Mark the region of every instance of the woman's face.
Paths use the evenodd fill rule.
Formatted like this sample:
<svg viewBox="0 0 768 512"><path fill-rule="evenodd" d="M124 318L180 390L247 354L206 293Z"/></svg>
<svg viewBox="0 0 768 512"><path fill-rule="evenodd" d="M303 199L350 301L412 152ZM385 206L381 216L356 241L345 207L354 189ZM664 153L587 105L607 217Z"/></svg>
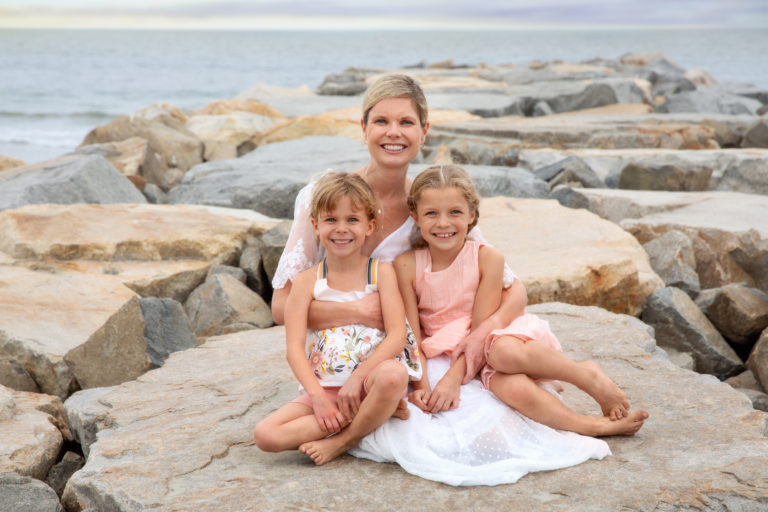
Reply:
<svg viewBox="0 0 768 512"><path fill-rule="evenodd" d="M406 166L417 157L427 132L428 126L421 127L418 114L411 100L407 98L385 98L377 103L369 112L367 124L361 121L366 142L372 159L382 166L387 167Z"/></svg>

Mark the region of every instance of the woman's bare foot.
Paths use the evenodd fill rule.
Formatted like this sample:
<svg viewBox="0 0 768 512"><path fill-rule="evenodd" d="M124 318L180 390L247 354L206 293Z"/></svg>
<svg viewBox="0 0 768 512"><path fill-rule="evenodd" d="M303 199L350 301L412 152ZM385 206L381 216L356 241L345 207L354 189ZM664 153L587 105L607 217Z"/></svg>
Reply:
<svg viewBox="0 0 768 512"><path fill-rule="evenodd" d="M319 466L329 462L347 451L351 447L338 435L334 435L320 440L307 442L300 445L298 450L302 453L308 456Z"/></svg>
<svg viewBox="0 0 768 512"><path fill-rule="evenodd" d="M627 417L630 406L629 402L625 394L595 362L591 361L585 361L578 364L585 368L591 375L589 389L584 390L597 401L601 408L603 415L614 421Z"/></svg>
<svg viewBox="0 0 768 512"><path fill-rule="evenodd" d="M597 418L598 422L595 436L604 436L623 435L630 436L636 434L643 425L645 420L649 417L649 413L644 410L637 410L629 413L624 417L616 420L612 420L606 417Z"/></svg>
<svg viewBox="0 0 768 512"><path fill-rule="evenodd" d="M406 420L410 417L410 412L407 406L407 402L403 399L401 399L398 404L397 407L391 416L398 418L402 420Z"/></svg>

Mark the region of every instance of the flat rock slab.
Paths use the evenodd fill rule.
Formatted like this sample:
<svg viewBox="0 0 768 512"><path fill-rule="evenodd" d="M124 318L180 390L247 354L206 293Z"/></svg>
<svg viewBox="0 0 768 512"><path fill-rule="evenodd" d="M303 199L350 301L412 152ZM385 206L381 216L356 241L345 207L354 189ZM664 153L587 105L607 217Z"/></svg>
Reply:
<svg viewBox="0 0 768 512"><path fill-rule="evenodd" d="M11 414L4 414L0 420L0 473L11 472L43 480L51 467L55 463L64 440L71 440L71 435L67 425L61 400L57 397L41 394L11 390L0 385L0 395L10 399L11 407Z"/></svg>
<svg viewBox="0 0 768 512"><path fill-rule="evenodd" d="M164 366L100 395L96 422L101 429L84 468L70 479L63 500L67 508L125 511L152 510L414 510L498 510L499 503L513 503L516 508L533 511L652 510L670 511L690 507L700 510L757 510L768 503L766 414L752 409L748 399L725 383L674 366L656 348L647 327L633 317L612 314L600 308L547 303L529 308L549 322L571 358L594 358L625 389L634 407L648 409L652 416L636 437L607 438L614 456L561 470L529 474L515 484L494 487L456 488L410 476L394 464L379 464L345 455L320 469L298 452L263 453L252 444L251 431L256 422L296 395L298 387L284 359L284 328L278 327L211 338L201 347L171 355ZM597 405L569 387L564 400L580 412L598 413Z"/></svg>
<svg viewBox="0 0 768 512"><path fill-rule="evenodd" d="M235 210L184 205L162 205L134 204L100 205L78 204L74 205L33 205L0 213L0 250L18 259L98 260L103 261L226 260L247 237L259 235L274 225L275 221L254 212L240 212Z"/></svg>
<svg viewBox="0 0 768 512"><path fill-rule="evenodd" d="M481 200L479 225L486 239L504 253L507 262L526 286L530 303L557 301L581 305L596 305L617 313L639 314L647 297L663 285L660 277L651 269L647 254L637 240L616 225L585 210L575 210L563 207L553 200L524 199L499 197Z"/></svg>

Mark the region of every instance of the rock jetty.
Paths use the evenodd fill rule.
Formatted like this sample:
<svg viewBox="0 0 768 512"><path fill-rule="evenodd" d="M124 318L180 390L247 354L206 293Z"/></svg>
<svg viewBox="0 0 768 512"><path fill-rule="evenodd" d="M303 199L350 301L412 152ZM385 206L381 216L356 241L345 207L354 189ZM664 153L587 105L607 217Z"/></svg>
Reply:
<svg viewBox="0 0 768 512"><path fill-rule="evenodd" d="M417 478L390 464L377 464L346 455L319 469L300 453L262 454L251 441L252 425L296 394L296 383L285 361L284 329L271 323L271 281L288 233L298 190L326 169L349 170L365 165L367 152L360 139L360 94L381 74L397 70L351 68L329 74L316 90L258 84L238 95L184 113L172 104L153 104L93 129L73 152L35 165L0 157L0 475L0 509L40 511L241 510L323 509L374 510L498 509L500 501L531 510L761 510L768 507L768 276L768 92L745 84L720 84L703 70L686 70L659 54L627 54L615 59L499 65L424 64L401 69L421 82L430 103L430 132L411 175L434 163L457 163L468 169L482 196L480 226L486 238L500 249L529 292L529 310L547 319L572 359L596 359L627 393L633 405L652 414L636 437L607 439L614 455L561 470L529 474L516 483L492 488L454 488ZM574 409L594 415L596 405L568 385L563 398Z"/></svg>

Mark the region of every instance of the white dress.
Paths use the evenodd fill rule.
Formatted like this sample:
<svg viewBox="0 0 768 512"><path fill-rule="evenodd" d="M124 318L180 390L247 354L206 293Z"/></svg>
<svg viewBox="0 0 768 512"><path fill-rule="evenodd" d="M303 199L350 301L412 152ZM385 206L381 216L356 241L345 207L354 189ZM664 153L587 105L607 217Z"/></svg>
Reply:
<svg viewBox="0 0 768 512"><path fill-rule="evenodd" d="M478 379L461 387L460 406L455 410L428 415L409 402L410 418L406 421L392 418L363 438L357 446L348 452L354 456L380 462L396 462L411 474L452 485L495 485L515 482L528 472L557 469L574 465L592 458L601 459L612 452L603 440L553 429L535 422L507 406L483 387ZM274 289L282 288L300 272L320 261L325 256L322 247L316 242L309 217L309 206L313 182L300 191L296 199L293 226L272 282ZM410 249L411 234L418 230L411 217L377 247L371 256L388 262ZM433 388L449 367L449 356L439 356L428 360L427 365L430 383ZM505 266L504 283L508 287L516 278L509 268ZM470 233L469 238L485 243L477 227ZM550 384L542 383L542 387L559 397Z"/></svg>

